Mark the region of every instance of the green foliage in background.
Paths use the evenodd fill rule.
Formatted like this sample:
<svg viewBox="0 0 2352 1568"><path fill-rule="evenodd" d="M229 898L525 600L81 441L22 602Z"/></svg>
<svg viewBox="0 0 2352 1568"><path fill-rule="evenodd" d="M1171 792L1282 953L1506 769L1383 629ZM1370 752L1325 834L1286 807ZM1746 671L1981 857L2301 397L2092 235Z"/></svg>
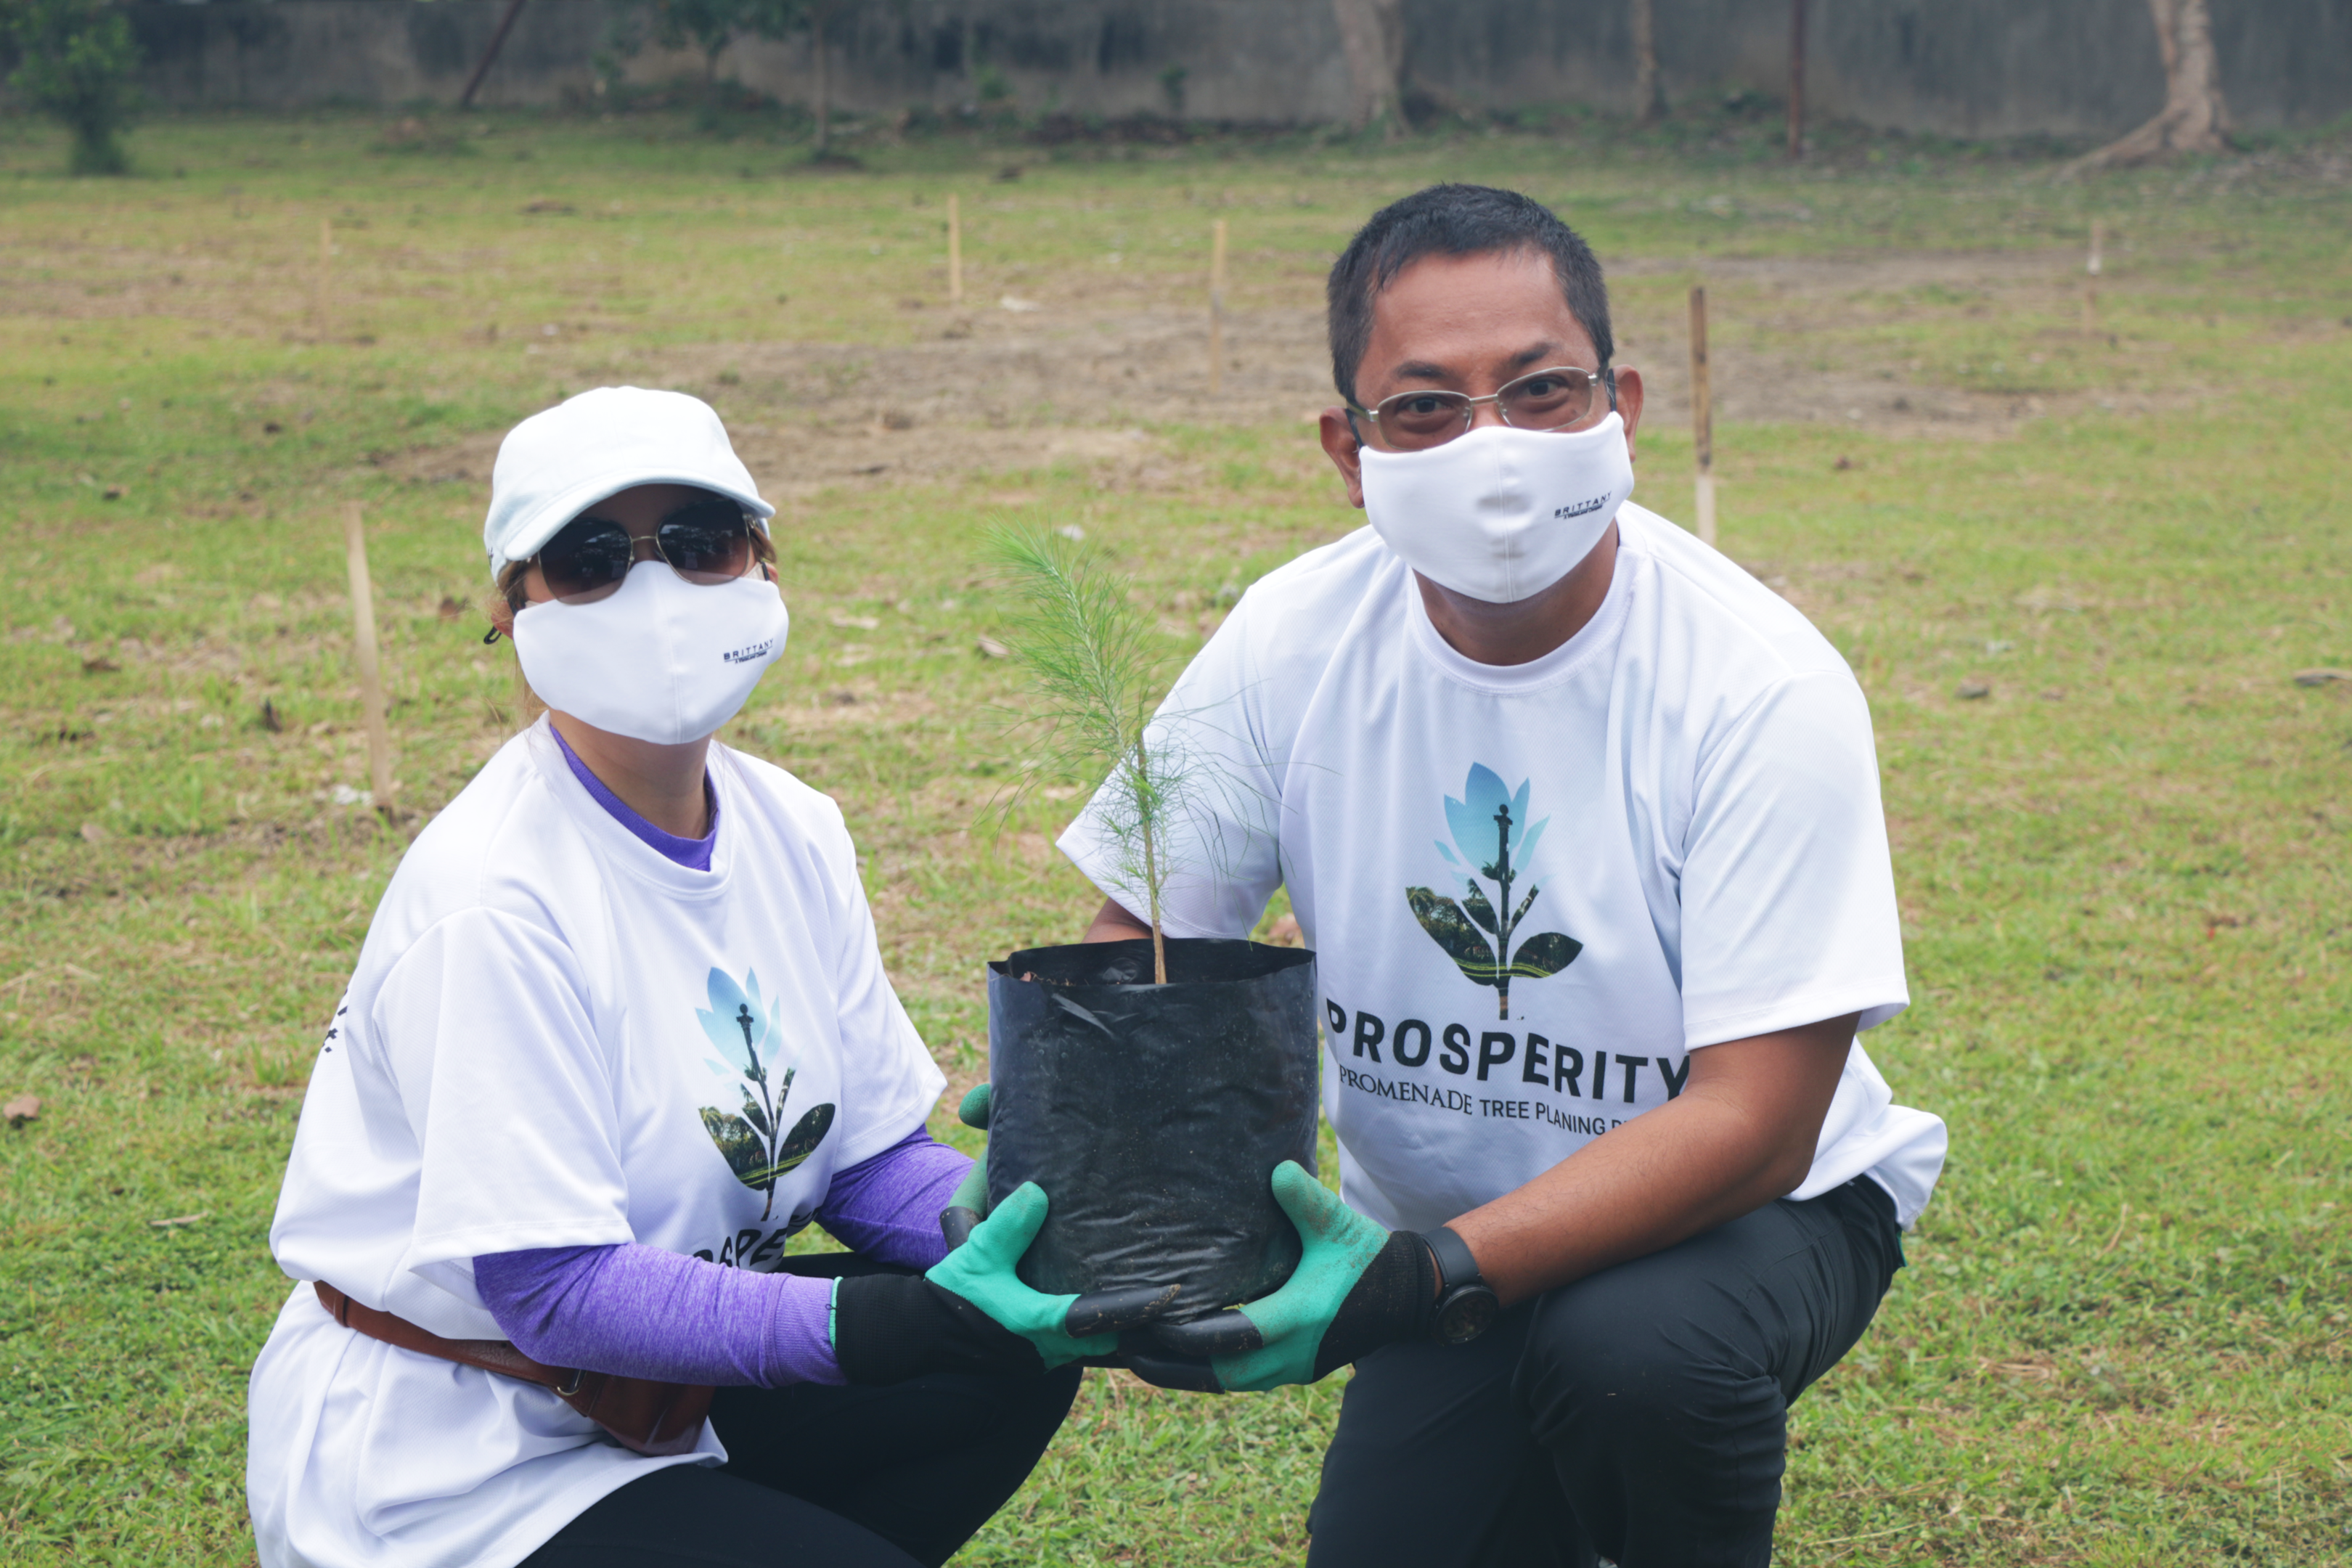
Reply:
<svg viewBox="0 0 2352 1568"><path fill-rule="evenodd" d="M1868 1042L1899 1097L1950 1121L1954 1158L1871 1334L1794 1408L1780 1563L2339 1566L2352 1552L2352 682L2315 673L2352 669L2352 144L2318 136L2202 165L2055 184L2052 161L1909 138L1859 139L1797 171L1749 143L1625 136L1570 114L1533 131L1469 124L1389 147L1290 136L1161 147L869 137L863 173L809 174L803 149L712 142L684 116L485 114L428 124L479 149L463 160L390 156L383 114L165 119L130 134L143 179L63 182L64 133L0 119L0 1100L37 1095L39 1115L0 1131L0 1563L242 1563L245 1373L289 1289L265 1243L305 1071L408 834L455 795L516 724L512 655L482 646L480 519L496 436L566 392L614 381L694 390L725 416L772 500L793 636L728 741L787 766L843 803L894 982L958 1091L984 1070L983 959L1078 935L1099 897L1050 849L1077 795L1041 786L993 839L972 824L1007 778L992 710L1032 700L1013 662L983 655L1019 606L971 562L984 518L1085 527L1175 666L1243 584L1355 525L1304 416L1331 400L1311 329L1328 258L1374 207L1439 177L1509 183L1557 205L1610 266L1622 359L1651 376L1637 498L1686 517L1693 448L1675 412L1684 291L1704 279L1713 302L1724 548L1804 609L1855 667L1874 706L1915 1005ZM1265 1397L1165 1394L1094 1373L1039 1471L959 1560L984 1564L1294 1563L1343 1380ZM394 829L350 798L367 784L339 519L346 499L365 504L405 819ZM1232 342L1297 322L1297 378L1262 396L1256 359L1200 398L1209 227L1233 228ZM1059 384L977 411L1027 354L1052 352L1141 389L1132 407ZM961 193L968 298L1045 307L946 309L941 201ZM2095 215L2109 234L2095 333L2082 319L2083 245ZM911 380L942 410L887 426ZM319 218L339 248L320 313ZM949 1094L934 1131L972 1149Z"/></svg>
<svg viewBox="0 0 2352 1568"><path fill-rule="evenodd" d="M0 30L18 61L7 82L33 108L62 122L73 133L68 165L74 174L122 174L129 165L118 134L131 122L138 97L131 79L139 63L139 52L125 16L108 0L0 0Z"/></svg>

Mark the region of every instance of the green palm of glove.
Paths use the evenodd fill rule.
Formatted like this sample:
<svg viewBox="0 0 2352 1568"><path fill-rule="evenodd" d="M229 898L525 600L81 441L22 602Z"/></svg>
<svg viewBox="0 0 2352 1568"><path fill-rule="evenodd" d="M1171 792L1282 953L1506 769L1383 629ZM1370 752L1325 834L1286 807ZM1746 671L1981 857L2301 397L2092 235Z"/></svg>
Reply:
<svg viewBox="0 0 2352 1568"><path fill-rule="evenodd" d="M977 1307L996 1323L1034 1345L1048 1371L1086 1356L1108 1355L1118 1347L1116 1331L1076 1337L1066 1331L1072 1307L1081 1299L1076 1294L1052 1296L1036 1290L1018 1279L1014 1268L1044 1224L1049 1205L1045 1193L1034 1183L1026 1183L1017 1189L971 1231L968 1240L926 1273L927 1279Z"/></svg>
<svg viewBox="0 0 2352 1568"><path fill-rule="evenodd" d="M1227 1391L1263 1391L1287 1384L1311 1383L1324 1334L1364 1273L1388 1245L1391 1232L1352 1210L1294 1161L1277 1165L1271 1179L1274 1196L1301 1234L1302 1258L1288 1280L1272 1294L1237 1309L1254 1325L1264 1342L1255 1349L1210 1358L1217 1380Z"/></svg>
<svg viewBox="0 0 2352 1568"><path fill-rule="evenodd" d="M950 1249L961 1247L971 1231L989 1213L986 1153L985 1149L953 1194L940 1217L942 1232ZM968 1092L959 1106L958 1117L966 1125L984 1131L989 1124L992 1106L991 1085L983 1081Z"/></svg>

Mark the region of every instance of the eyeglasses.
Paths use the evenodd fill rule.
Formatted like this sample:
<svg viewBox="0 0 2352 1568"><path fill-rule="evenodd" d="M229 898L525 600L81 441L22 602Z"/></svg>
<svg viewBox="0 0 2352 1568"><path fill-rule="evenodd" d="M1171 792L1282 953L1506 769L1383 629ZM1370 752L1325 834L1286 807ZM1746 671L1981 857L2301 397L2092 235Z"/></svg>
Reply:
<svg viewBox="0 0 2352 1568"><path fill-rule="evenodd" d="M754 559L749 521L738 503L719 496L688 503L665 516L650 537L632 537L621 522L591 515L573 520L545 544L535 558L549 591L559 600L575 604L596 601L616 591L637 559L639 546L648 547L687 583L718 586L745 574Z"/></svg>
<svg viewBox="0 0 2352 1568"><path fill-rule="evenodd" d="M1420 389L1393 394L1370 409L1349 408L1350 427L1360 442L1364 437L1353 422L1359 414L1373 421L1380 445L1395 450L1420 450L1443 445L1470 429L1478 405L1493 403L1504 422L1517 428L1549 431L1572 429L1595 414L1595 385L1604 388L1610 411L1616 407L1613 375L1570 366L1551 366L1512 380L1495 394L1475 397L1451 390Z"/></svg>

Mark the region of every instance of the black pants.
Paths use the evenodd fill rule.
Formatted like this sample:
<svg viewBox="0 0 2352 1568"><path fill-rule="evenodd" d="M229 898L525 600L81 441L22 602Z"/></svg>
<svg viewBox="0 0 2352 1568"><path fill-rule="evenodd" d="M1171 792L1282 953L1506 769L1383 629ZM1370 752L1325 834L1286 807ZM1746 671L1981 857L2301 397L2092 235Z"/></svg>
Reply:
<svg viewBox="0 0 2352 1568"><path fill-rule="evenodd" d="M1349 1386L1311 1517L1310 1568L1591 1568L1597 1555L1629 1568L1762 1568L1769 1561L1784 1466L1787 1406L1860 1339L1902 1259L1892 1200L1866 1178L1805 1203L1780 1201L1668 1249L1612 1268L1514 1308L1471 1345L1396 1344L1364 1359Z"/></svg>
<svg viewBox="0 0 2352 1568"><path fill-rule="evenodd" d="M889 1568L943 1563L1020 1488L1063 1421L1078 1390L1082 1370L1074 1366L1035 1377L930 1376L885 1387L721 1388L714 1398L710 1420L730 1459L726 1467L672 1466L625 1485L591 1506L525 1561L524 1568ZM821 1276L877 1268L844 1254L789 1258L791 1271Z"/></svg>

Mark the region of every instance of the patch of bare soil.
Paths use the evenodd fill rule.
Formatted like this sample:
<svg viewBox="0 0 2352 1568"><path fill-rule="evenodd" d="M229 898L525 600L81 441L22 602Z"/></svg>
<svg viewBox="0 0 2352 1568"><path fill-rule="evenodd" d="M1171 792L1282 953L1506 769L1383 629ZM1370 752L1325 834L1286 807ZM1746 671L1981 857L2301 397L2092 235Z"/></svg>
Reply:
<svg viewBox="0 0 2352 1568"><path fill-rule="evenodd" d="M570 367L574 382L600 380L690 389L720 407L748 463L774 499L785 501L837 484L927 482L1069 462L1123 465L1141 485L1172 459L1145 427L1165 424L1302 425L1336 402L1319 309L1238 311L1228 319L1223 388L1212 393L1203 312L1097 295L975 309L947 320L939 336L899 346L751 341L647 351L583 345ZM1890 330L1930 317L2064 316L2079 300L2079 259L2067 254L1937 254L1708 262L1715 326L1713 376L1718 421L1819 421L1896 435L2000 435L2022 419L2075 412L2094 397L2085 392L1989 392L1934 383L1911 367ZM1688 425L1687 340L1679 291L1642 286L1642 279L1688 270L1684 261L1634 260L1614 266L1620 361L1645 371L1650 420ZM487 483L496 436L391 458L392 469L417 479ZM2104 403L2137 412L2156 405L2147 394Z"/></svg>

